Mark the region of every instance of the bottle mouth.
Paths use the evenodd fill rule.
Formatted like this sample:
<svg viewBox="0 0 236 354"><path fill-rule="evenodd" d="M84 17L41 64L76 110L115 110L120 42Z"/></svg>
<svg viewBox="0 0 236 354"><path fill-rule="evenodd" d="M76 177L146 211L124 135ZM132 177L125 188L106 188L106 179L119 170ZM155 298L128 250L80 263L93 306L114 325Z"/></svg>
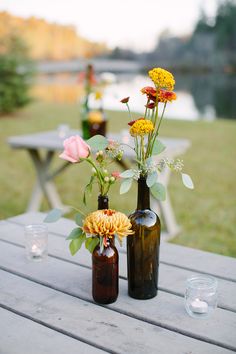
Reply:
<svg viewBox="0 0 236 354"><path fill-rule="evenodd" d="M217 279L211 276L203 276L199 275L201 276L194 276L187 279L187 286L194 289L216 289L218 284L218 283Z"/></svg>

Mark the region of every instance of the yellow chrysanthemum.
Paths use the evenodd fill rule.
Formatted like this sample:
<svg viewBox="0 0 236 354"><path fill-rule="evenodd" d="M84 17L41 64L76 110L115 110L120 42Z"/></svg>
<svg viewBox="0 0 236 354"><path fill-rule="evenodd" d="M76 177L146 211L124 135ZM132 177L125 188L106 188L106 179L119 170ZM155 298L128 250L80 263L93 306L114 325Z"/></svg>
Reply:
<svg viewBox="0 0 236 354"><path fill-rule="evenodd" d="M103 116L101 112L97 111L91 111L90 113L89 111L88 118L89 122L93 124L94 123L101 123L103 120Z"/></svg>
<svg viewBox="0 0 236 354"><path fill-rule="evenodd" d="M93 212L88 215L84 221L83 226L83 231L88 234L101 236L106 238L110 238L114 235L118 236L120 241L122 241L122 238L134 233L131 229L132 226L128 217L124 214L114 210L107 209L103 210L100 210Z"/></svg>
<svg viewBox="0 0 236 354"><path fill-rule="evenodd" d="M154 68L148 72L149 76L154 83L156 87L161 88L168 89L166 90L172 91L174 88L175 83L174 76L169 72L168 71L161 68Z"/></svg>
<svg viewBox="0 0 236 354"><path fill-rule="evenodd" d="M134 137L138 136L142 136L147 135L154 130L154 128L153 124L151 120L143 119L137 119L132 125L130 129L130 135Z"/></svg>

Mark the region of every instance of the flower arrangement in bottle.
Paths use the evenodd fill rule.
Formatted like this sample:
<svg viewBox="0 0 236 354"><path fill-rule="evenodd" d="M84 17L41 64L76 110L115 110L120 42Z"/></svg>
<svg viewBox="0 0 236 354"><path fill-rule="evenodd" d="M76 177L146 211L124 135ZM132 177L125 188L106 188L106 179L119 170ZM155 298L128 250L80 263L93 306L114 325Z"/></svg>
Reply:
<svg viewBox="0 0 236 354"><path fill-rule="evenodd" d="M116 161L120 161L124 151L120 148L119 144L114 141L108 141L104 136L97 135L85 141L78 135L76 136L72 136L64 140L63 144L64 148L63 152L59 156L60 158L69 162L75 165L79 165L83 163L88 163L91 167L91 173L88 184L86 185L83 196L83 201L85 205L87 202L87 196L92 193L93 185L97 185L99 193L98 196L98 209L109 209L108 200L109 202L108 196L109 190L119 177L119 174L115 171L109 171L110 164ZM70 207L78 212L75 215L75 220L79 227L73 230L69 235L69 239L71 239L70 250L73 256L78 251L79 241L81 234L81 221L84 214L75 207ZM44 222L56 222L62 215L63 211L59 209L53 209L48 214Z"/></svg>
<svg viewBox="0 0 236 354"><path fill-rule="evenodd" d="M132 234L131 225L130 221L126 215L117 211L109 209L95 211L89 214L78 228L72 231L72 232L68 239L72 240L70 247L71 253L74 254L82 245L84 243L86 248L92 253L92 294L95 301L102 304L109 304L117 300L119 289L119 255L114 243L114 237L117 237L121 245L122 243L122 239L127 236Z"/></svg>
<svg viewBox="0 0 236 354"><path fill-rule="evenodd" d="M152 194L156 199L165 200L165 187L158 180L158 175L166 166L174 171L181 173L184 185L188 188L193 189L193 183L189 175L182 173L183 167L183 160L177 159L176 161L166 158L157 161L156 156L163 152L166 148L159 138L160 129L166 108L167 104L177 99L177 94L173 91L175 83L174 76L169 72L161 68L155 68L149 71L149 77L153 82L154 86L146 86L141 89L141 93L146 96L146 101L144 115L136 120L132 119L129 103L129 96L120 101L127 106L130 118L129 127L129 135L133 138L134 144L133 148L136 158L137 168L130 169L125 171L120 175L123 179L120 190L121 194L126 193L131 187L133 180L138 180L141 176L146 178L147 185L150 189Z"/></svg>
<svg viewBox="0 0 236 354"><path fill-rule="evenodd" d="M189 175L182 173L183 165L182 160L177 159L176 161L165 158L159 159L158 155L165 151L165 146L159 138L160 129L167 104L177 99L177 97L174 91L175 80L171 73L161 68L155 68L149 71L149 76L155 86L146 86L141 89L141 93L146 96L146 101L144 115L136 120L132 120L129 104L129 96L120 101L127 106L130 117L129 128L129 133L133 140L133 146L128 145L134 152L136 164L134 168L124 171L120 176L122 179L120 190L121 194L128 192L134 179L138 182L138 190L137 207L135 211L129 216L134 234L127 237L127 263L128 285L128 292L131 297L138 299L149 299L157 296L158 286L158 276L161 224L158 215L151 209L150 202L150 191L157 200L165 201L165 186L159 181L159 176L163 169L167 167L182 174L182 180L185 186L191 189L193 188L193 183Z"/></svg>

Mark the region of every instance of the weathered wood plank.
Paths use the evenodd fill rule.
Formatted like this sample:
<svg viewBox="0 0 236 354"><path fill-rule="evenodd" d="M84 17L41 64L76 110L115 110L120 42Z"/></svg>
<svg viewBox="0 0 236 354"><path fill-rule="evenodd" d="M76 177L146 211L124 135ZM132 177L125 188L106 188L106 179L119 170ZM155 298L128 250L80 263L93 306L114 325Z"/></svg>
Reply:
<svg viewBox="0 0 236 354"><path fill-rule="evenodd" d="M99 345L116 353L157 353L164 354L168 353L177 354L190 352L193 354L205 353L209 354L216 353L220 354L233 352L226 349L172 332L167 330L113 311L111 309L96 305L71 296L66 295L54 290L8 273L0 271L0 300L2 304L22 313L26 314L43 323L68 332L85 340L89 343Z"/></svg>
<svg viewBox="0 0 236 354"><path fill-rule="evenodd" d="M1 308L0 309L0 321L1 325L0 338L0 354L7 354L63 354L67 353L74 354L82 353L87 354L100 354L105 353L104 351L58 332L37 323L31 320Z"/></svg>
<svg viewBox="0 0 236 354"><path fill-rule="evenodd" d="M236 265L235 267L236 258L219 255L212 253L198 250L187 247L176 245L168 243L162 243L161 261L175 266L182 267L188 269L198 269L199 272L211 274L215 276L224 278L229 280L236 281Z"/></svg>
<svg viewBox="0 0 236 354"><path fill-rule="evenodd" d="M161 262L191 270L196 270L200 273L204 273L234 281L236 281L236 275L235 258L223 256L186 247L166 243L162 243L161 247L160 258ZM68 235L71 230L76 226L74 222L68 219L62 218L57 222L49 225L50 231L58 234L64 236ZM29 223L42 222L45 217L46 213L32 213L28 214L25 214L8 219L10 221L16 222L25 225ZM125 251L125 244L122 249Z"/></svg>
<svg viewBox="0 0 236 354"><path fill-rule="evenodd" d="M127 296L127 282L120 278L120 293L118 301L108 307L120 312L128 314L144 321L150 322L164 327L168 329L195 337L221 345L236 349L236 338L233 334L236 328L236 317L235 313L218 309L215 312L214 316L208 320L203 321L197 321L189 318L184 309L184 302L183 298L161 291L159 291L158 297L148 301L136 301ZM92 302L91 289L91 270L77 265L51 258L46 263L31 263L26 260L22 249L13 245L3 244L0 248L0 252L1 266L8 270L53 288L91 302Z"/></svg>
<svg viewBox="0 0 236 354"><path fill-rule="evenodd" d="M199 274L198 268L195 272L160 263L160 268L159 272L160 276L159 282L159 286L162 290L183 296L184 295L186 279L193 274ZM50 234L49 241L49 252L56 257L60 257L71 262L79 264L87 267L91 267L91 258L86 250L82 248L76 256L72 257L69 252L68 247L68 241L65 241L65 237L59 237L53 234ZM231 310L236 311L236 283L222 279L219 279L219 306ZM24 244L23 228L19 225L9 223L1 226L0 229L0 239L10 240L22 245ZM126 255L120 252L120 274L123 278L127 278Z"/></svg>

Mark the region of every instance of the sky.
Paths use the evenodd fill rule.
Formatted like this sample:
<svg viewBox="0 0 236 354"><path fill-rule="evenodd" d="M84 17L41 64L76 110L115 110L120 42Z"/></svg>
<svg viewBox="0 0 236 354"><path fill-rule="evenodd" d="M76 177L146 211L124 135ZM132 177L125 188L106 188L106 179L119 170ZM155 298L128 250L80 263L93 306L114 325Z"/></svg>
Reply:
<svg viewBox="0 0 236 354"><path fill-rule="evenodd" d="M15 15L23 17L28 17L33 16L46 19L51 22L56 22L60 24L73 25L81 36L93 41L105 42L111 48L118 46L138 51L145 51L153 49L157 41L158 37L163 31L168 30L175 35L185 35L191 33L202 8L209 17L215 16L218 0L129 0L59 0L0 0L0 11L7 11Z"/></svg>

